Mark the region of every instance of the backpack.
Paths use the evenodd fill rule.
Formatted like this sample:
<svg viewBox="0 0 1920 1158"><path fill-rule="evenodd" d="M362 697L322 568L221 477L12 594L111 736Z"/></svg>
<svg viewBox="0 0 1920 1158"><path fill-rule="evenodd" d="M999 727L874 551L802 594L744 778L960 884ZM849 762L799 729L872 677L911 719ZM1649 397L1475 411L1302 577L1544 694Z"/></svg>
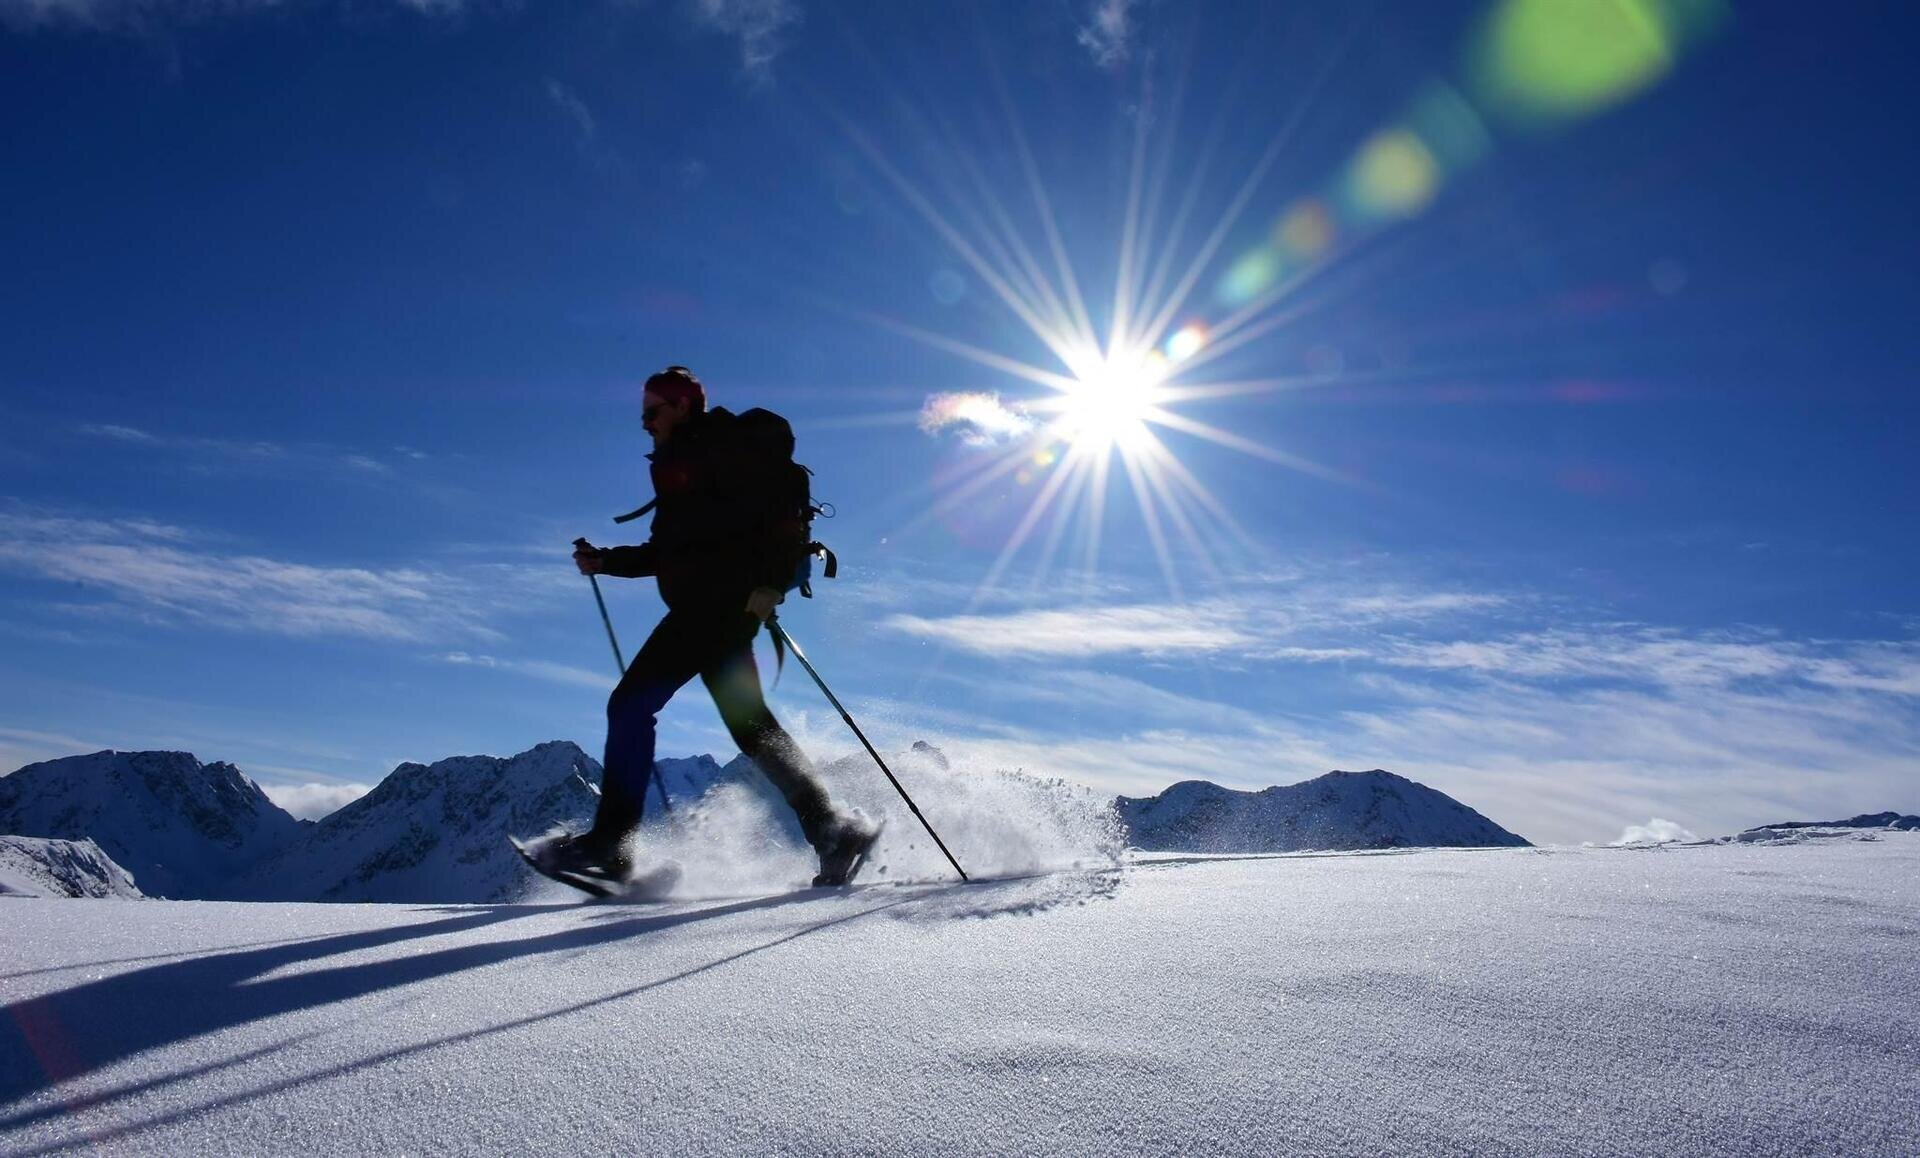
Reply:
<svg viewBox="0 0 1920 1158"><path fill-rule="evenodd" d="M727 469L741 479L741 488L763 535L778 555L791 562L791 571L781 588L783 594L797 589L803 597L811 598L812 561L816 555L824 558L823 577L837 578L837 556L823 544L811 538L811 522L816 516L830 518L835 514L830 504L816 504L811 497L811 470L793 460L795 441L790 422L774 412L756 406L737 415L717 406L708 414L725 422ZM613 520L623 524L651 512L659 502L657 498Z"/></svg>
<svg viewBox="0 0 1920 1158"><path fill-rule="evenodd" d="M829 578L837 577L837 558L827 546L811 538L811 523L816 516L831 518L834 512L829 504L815 504L811 495L811 469L794 461L795 436L787 419L767 409L755 407L734 416L733 432L740 469L748 481L746 491L759 509L763 532L780 555L792 561L791 577L782 591L798 590L803 597L811 598L812 562L816 555L824 558L823 576Z"/></svg>

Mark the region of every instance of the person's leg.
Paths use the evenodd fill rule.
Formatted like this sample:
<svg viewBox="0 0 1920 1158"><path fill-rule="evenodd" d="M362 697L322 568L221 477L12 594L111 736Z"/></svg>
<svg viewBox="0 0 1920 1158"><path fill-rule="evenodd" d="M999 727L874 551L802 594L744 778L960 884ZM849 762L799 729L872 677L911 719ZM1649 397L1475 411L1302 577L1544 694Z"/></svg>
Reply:
<svg viewBox="0 0 1920 1158"><path fill-rule="evenodd" d="M740 619L726 625L723 636L727 647L718 660L700 672L733 739L793 808L808 842L818 850L826 848L836 834L837 815L804 753L776 720L765 701L751 646L758 624L750 614L739 613Z"/></svg>
<svg viewBox="0 0 1920 1158"><path fill-rule="evenodd" d="M657 715L675 693L698 673L714 647L700 618L670 609L629 665L608 701L601 796L590 839L610 849L628 836L644 817L646 792L654 765Z"/></svg>

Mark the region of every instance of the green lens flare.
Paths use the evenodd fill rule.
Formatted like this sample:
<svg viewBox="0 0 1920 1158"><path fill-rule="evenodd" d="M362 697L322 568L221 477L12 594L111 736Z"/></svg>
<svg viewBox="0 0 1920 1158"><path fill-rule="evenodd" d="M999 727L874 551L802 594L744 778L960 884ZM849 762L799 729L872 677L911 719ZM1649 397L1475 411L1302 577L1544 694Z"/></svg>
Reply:
<svg viewBox="0 0 1920 1158"><path fill-rule="evenodd" d="M1515 127L1543 129L1589 117L1621 103L1659 82L1672 68L1685 43L1715 29L1727 14L1722 0L1503 0L1491 13L1470 50L1469 71L1481 107Z"/></svg>

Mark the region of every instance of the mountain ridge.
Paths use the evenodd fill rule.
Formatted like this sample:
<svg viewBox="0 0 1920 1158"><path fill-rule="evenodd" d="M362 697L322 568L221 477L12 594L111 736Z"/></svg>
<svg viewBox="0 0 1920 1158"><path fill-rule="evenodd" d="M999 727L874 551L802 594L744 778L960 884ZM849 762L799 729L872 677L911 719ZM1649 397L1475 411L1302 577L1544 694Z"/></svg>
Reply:
<svg viewBox="0 0 1920 1158"><path fill-rule="evenodd" d="M202 764L189 753L100 753L31 765L0 781L0 833L17 820L21 836L98 840L105 857L125 868L147 894L174 898L338 902L483 903L519 900L534 880L502 837L532 837L560 826L577 832L592 822L602 773L599 763L570 741L553 739L509 757L474 755L399 764L369 792L317 821L295 821L231 763ZM1148 851L1265 852L1455 846L1520 847L1528 842L1451 797L1394 773L1376 769L1363 772L1336 770L1300 783L1242 791L1201 779L1178 782L1152 797L1113 796L1110 807L1132 846ZM766 799L767 809L748 823L775 825L767 837L805 849L796 824L744 755L725 762L706 754L657 762L674 809L660 808L658 790L650 786L646 828L670 824L676 810L734 783ZM951 763L941 750L922 739L898 757L946 772ZM117 810L101 799L101 785L132 780L148 793L123 793ZM830 778L848 781L850 755L821 766Z"/></svg>
<svg viewBox="0 0 1920 1158"><path fill-rule="evenodd" d="M0 833L37 838L90 840L137 881L145 895L197 899L235 899L234 884L248 868L295 837L303 827L235 766L221 761L205 764L186 751L103 751L29 764L0 779Z"/></svg>
<svg viewBox="0 0 1920 1158"><path fill-rule="evenodd" d="M1274 852L1422 847L1526 847L1530 843L1446 794L1394 773L1378 769L1361 772L1335 770L1300 783L1239 791L1204 780L1180 781L1152 797L1116 797L1116 805L1136 847L1149 851Z"/></svg>

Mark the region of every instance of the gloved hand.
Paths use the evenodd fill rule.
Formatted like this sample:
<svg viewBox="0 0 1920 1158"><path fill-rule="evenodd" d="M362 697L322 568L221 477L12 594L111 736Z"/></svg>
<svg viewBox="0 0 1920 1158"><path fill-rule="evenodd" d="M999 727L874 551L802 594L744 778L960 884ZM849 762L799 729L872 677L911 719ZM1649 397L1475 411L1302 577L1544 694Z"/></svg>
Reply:
<svg viewBox="0 0 1920 1158"><path fill-rule="evenodd" d="M574 540L573 559L580 572L585 575L594 575L603 571L602 549L594 547L584 538Z"/></svg>
<svg viewBox="0 0 1920 1158"><path fill-rule="evenodd" d="M784 593L771 587L761 587L754 590L747 601L745 609L763 622L772 615L775 607L784 601Z"/></svg>

